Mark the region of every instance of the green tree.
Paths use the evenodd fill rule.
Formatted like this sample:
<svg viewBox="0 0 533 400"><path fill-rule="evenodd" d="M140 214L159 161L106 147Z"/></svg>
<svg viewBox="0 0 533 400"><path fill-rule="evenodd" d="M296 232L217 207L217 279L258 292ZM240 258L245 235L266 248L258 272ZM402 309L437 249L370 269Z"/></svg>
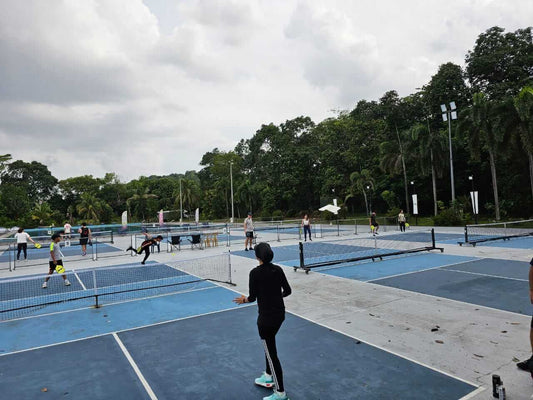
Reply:
<svg viewBox="0 0 533 400"><path fill-rule="evenodd" d="M520 92L514 99L514 104L520 121L519 128L519 132L522 145L528 156L530 181L532 196L533 198L533 88L528 86L523 88Z"/></svg>
<svg viewBox="0 0 533 400"><path fill-rule="evenodd" d="M148 200L158 198L155 194L150 193L150 189L137 182L136 185L135 191L132 196L128 198L126 202L127 204L129 215L134 215L134 214L139 217L144 221L148 212ZM132 207L134 207L135 212L132 214Z"/></svg>
<svg viewBox="0 0 533 400"><path fill-rule="evenodd" d="M78 213L81 218L88 221L99 222L100 216L104 209L103 203L93 195L88 193L85 193L80 196L80 200L76 207Z"/></svg>
<svg viewBox="0 0 533 400"><path fill-rule="evenodd" d="M46 201L42 203L36 203L33 208L31 212L31 219L39 222L37 223L41 226L50 224L53 212L50 206Z"/></svg>
<svg viewBox="0 0 533 400"><path fill-rule="evenodd" d="M58 181L52 175L47 166L35 161L28 163L18 160L6 165L2 173L1 178L2 184L10 184L25 188L31 202L45 201L48 200L55 190Z"/></svg>
<svg viewBox="0 0 533 400"><path fill-rule="evenodd" d="M495 26L478 36L473 50L468 52L465 60L468 79L476 91L485 93L492 100L500 99L508 96L517 94L521 88L532 81L533 73L533 43L532 28L519 29L514 32L505 33L503 28Z"/></svg>
<svg viewBox="0 0 533 400"><path fill-rule="evenodd" d="M366 210L366 214L370 216L371 210L369 204L367 192L370 191L374 191L375 186L375 182L370 171L366 169L362 169L360 172L358 171L353 172L350 176L350 182L351 182L349 194L345 197L345 203L347 203L349 199L355 197L358 192L362 193L365 202Z"/></svg>

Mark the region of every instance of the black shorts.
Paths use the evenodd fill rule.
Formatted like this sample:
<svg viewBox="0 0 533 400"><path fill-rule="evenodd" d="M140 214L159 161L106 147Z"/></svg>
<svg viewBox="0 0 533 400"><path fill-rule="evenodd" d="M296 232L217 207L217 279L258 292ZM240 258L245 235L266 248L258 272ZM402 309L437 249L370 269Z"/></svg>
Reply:
<svg viewBox="0 0 533 400"><path fill-rule="evenodd" d="M253 236L253 231L250 231L245 233L247 238L253 238L254 234Z"/></svg>
<svg viewBox="0 0 533 400"><path fill-rule="evenodd" d="M533 316L532 318L531 325L531 329L533 329Z"/></svg>
<svg viewBox="0 0 533 400"><path fill-rule="evenodd" d="M88 237L82 237L84 238L80 238L80 245L87 245L88 241Z"/></svg>
<svg viewBox="0 0 533 400"><path fill-rule="evenodd" d="M371 224L375 227L379 227L379 223L375 222Z"/></svg>
<svg viewBox="0 0 533 400"><path fill-rule="evenodd" d="M53 261L49 261L49 266L50 270L55 270L56 266L59 265L63 265L62 260L57 260L56 264L55 265Z"/></svg>

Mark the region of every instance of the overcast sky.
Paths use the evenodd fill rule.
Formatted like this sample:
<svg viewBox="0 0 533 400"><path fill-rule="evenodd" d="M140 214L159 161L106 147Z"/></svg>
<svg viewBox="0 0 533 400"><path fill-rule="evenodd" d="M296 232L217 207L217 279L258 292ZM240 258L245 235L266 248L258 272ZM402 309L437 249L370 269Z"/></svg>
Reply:
<svg viewBox="0 0 533 400"><path fill-rule="evenodd" d="M14 159L35 160L46 164L58 179L85 174L102 176L107 172L116 172L124 182L142 175L177 173L198 169L202 155L216 147L225 151L232 150L241 138L250 138L263 122L278 124L301 115L309 115L316 123L335 114L335 110L352 109L359 99L377 100L386 90L396 89L402 97L428 82L440 64L450 61L463 65L465 53L472 48L478 35L496 24L511 31L532 25L533 1L519 0L396 0L366 1L344 0L303 1L283 0L1 0L0 5L0 154L11 153Z"/></svg>

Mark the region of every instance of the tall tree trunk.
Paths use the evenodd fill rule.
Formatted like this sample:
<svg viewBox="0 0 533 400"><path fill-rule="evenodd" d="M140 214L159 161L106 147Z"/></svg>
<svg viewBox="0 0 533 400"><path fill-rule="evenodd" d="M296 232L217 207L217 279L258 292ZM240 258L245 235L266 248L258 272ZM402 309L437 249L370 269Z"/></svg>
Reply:
<svg viewBox="0 0 533 400"><path fill-rule="evenodd" d="M363 189L363 193L365 201L366 211L367 215L370 215L369 210L367 196L365 191Z"/></svg>
<svg viewBox="0 0 533 400"><path fill-rule="evenodd" d="M501 220L500 219L499 197L498 194L497 179L495 161L494 154L492 150L489 150L489 156L491 171L493 189L495 206L495 216L497 221Z"/></svg>
<svg viewBox="0 0 533 400"><path fill-rule="evenodd" d="M530 152L528 152L529 165L530 179L531 190L532 192L532 198L533 196L533 154Z"/></svg>
<svg viewBox="0 0 533 400"><path fill-rule="evenodd" d="M431 148L430 151L431 168L432 180L433 195L434 209L434 214L436 217L438 212L437 203L437 195L436 178L436 174L434 164L433 150Z"/></svg>
<svg viewBox="0 0 533 400"><path fill-rule="evenodd" d="M404 178L404 182L405 196L407 213L410 214L410 208L409 197L407 179L405 160L403 150L399 133L397 126L395 124L395 129L397 134L398 144L399 142L400 153L402 164Z"/></svg>

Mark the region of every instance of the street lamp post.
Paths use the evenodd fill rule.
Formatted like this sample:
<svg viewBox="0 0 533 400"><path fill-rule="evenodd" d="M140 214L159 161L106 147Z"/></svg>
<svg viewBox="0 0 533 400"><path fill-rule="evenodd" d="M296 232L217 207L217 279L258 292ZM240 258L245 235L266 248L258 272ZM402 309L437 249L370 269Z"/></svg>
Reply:
<svg viewBox="0 0 533 400"><path fill-rule="evenodd" d="M456 103L453 101L449 103L450 110L445 104L441 104L442 117L444 122L448 121L449 144L450 164L450 174L451 184L452 202L456 201L455 200L454 173L453 166L453 153L452 149L451 128L451 120L457 119Z"/></svg>
<svg viewBox="0 0 533 400"><path fill-rule="evenodd" d="M369 205L368 214L371 215L373 210L372 209L372 195L370 191L370 185L367 185L366 188L369 194Z"/></svg>
<svg viewBox="0 0 533 400"><path fill-rule="evenodd" d="M231 195L231 219L230 221L233 225L234 219L234 203L233 186L232 169L233 161L230 161L230 177Z"/></svg>
<svg viewBox="0 0 533 400"><path fill-rule="evenodd" d="M412 187L412 193L413 209L413 213L415 216L415 225L418 225L418 211L417 196L415 186L415 181L410 181L410 183Z"/></svg>
<svg viewBox="0 0 533 400"><path fill-rule="evenodd" d="M180 178L179 182L180 194L180 223L182 223L183 218L183 214L182 197L182 181Z"/></svg>
<svg viewBox="0 0 533 400"><path fill-rule="evenodd" d="M473 211L475 219L475 223L477 224L478 222L478 218L477 214L478 214L477 200L475 191L474 186L474 177L475 176L471 175L467 178L471 181L472 192L471 196L473 208Z"/></svg>

